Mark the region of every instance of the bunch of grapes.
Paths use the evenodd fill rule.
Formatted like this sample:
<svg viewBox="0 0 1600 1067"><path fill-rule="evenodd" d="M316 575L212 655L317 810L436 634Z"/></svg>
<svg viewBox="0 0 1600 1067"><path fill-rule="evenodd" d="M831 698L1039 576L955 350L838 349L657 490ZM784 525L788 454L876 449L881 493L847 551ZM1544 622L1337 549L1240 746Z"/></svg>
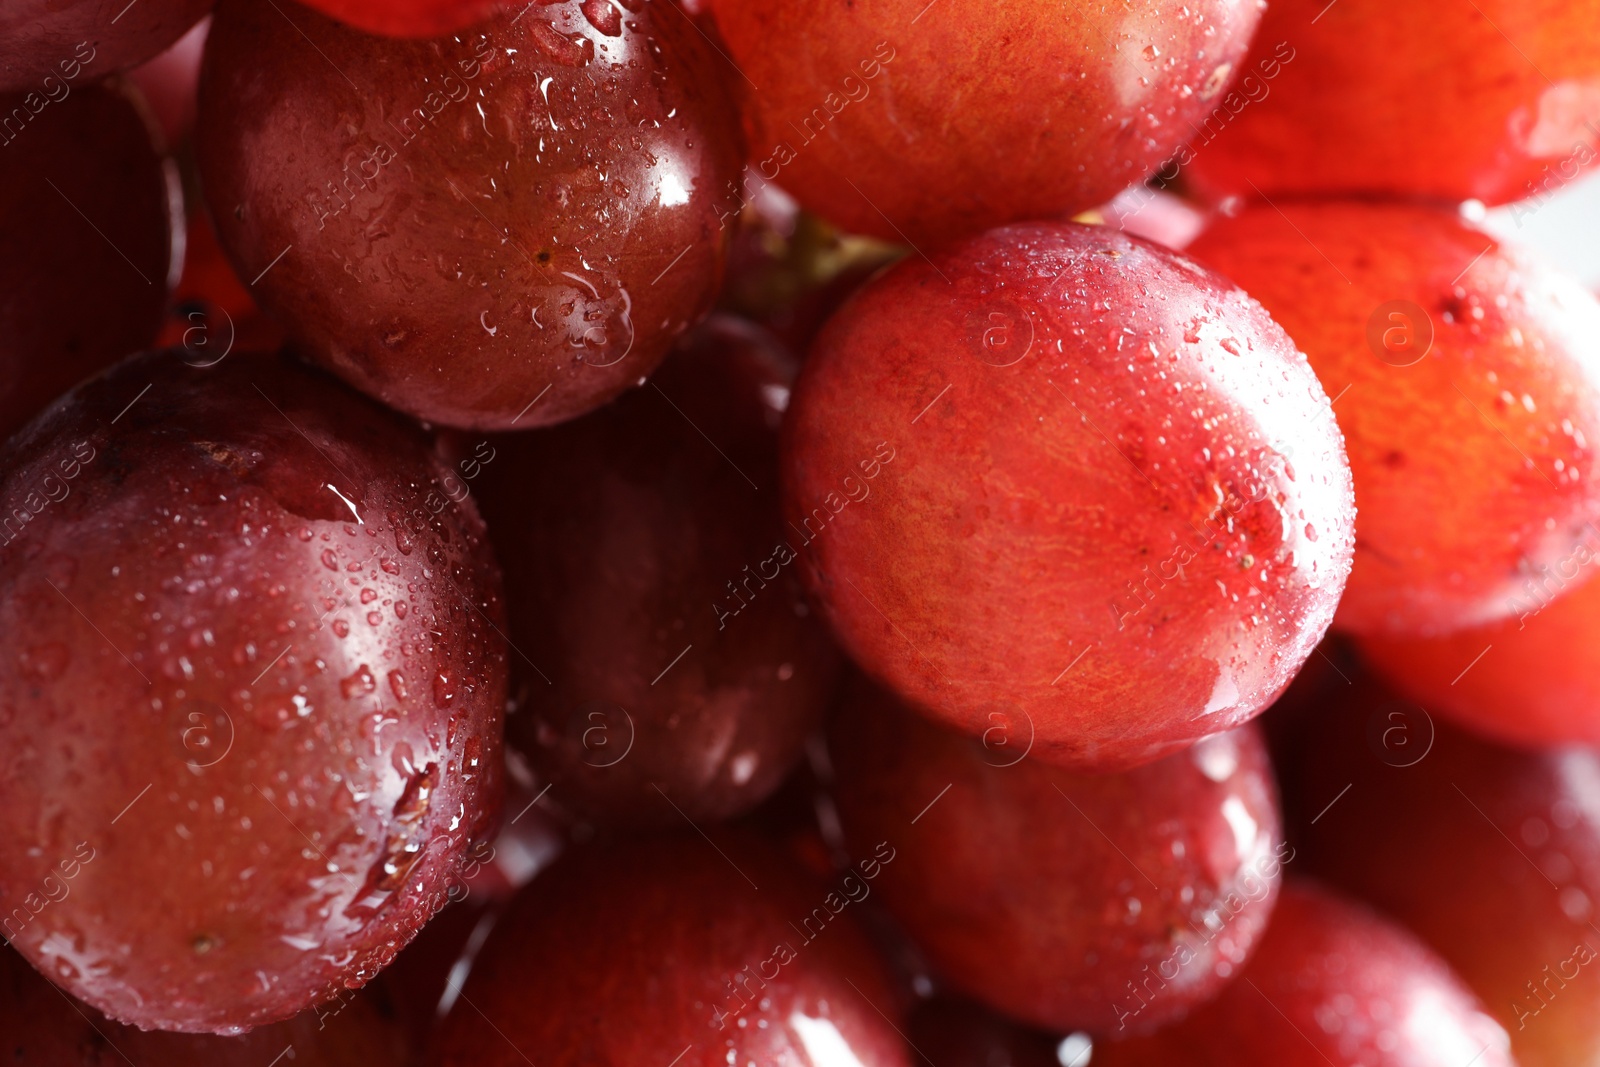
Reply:
<svg viewBox="0 0 1600 1067"><path fill-rule="evenodd" d="M0 22L0 734L0 1060L19 1066L403 1067L1088 1067L1584 1067L1600 1062L1600 353L1600 299L1518 231L1533 217L1600 237L1580 198L1600 159L1600 0L481 0L6 0Z"/></svg>

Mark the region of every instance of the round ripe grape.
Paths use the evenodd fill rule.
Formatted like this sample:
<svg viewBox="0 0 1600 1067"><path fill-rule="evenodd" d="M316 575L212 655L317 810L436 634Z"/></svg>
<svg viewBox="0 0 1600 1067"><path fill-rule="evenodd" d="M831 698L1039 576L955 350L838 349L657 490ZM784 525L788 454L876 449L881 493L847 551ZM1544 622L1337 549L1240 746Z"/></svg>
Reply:
<svg viewBox="0 0 1600 1067"><path fill-rule="evenodd" d="M777 432L795 364L754 329L734 320L713 319L689 346L670 358L650 385L581 420L561 427L461 445L463 476L482 471L482 481L461 483L479 494L499 557L505 561L513 645L529 657L514 656L520 708L509 723L510 737L552 786L551 803L604 822L641 824L725 819L743 812L773 791L794 766L832 698L839 657L819 620L807 609L777 495Z"/></svg>
<svg viewBox="0 0 1600 1067"><path fill-rule="evenodd" d="M1594 561L1593 555L1579 555L1527 580L1523 608L1514 618L1437 637L1399 638L1377 635L1360 640L1361 655L1398 689L1431 710L1507 744L1538 748L1567 744L1600 745L1600 583L1578 569ZM1559 575L1568 573L1583 583L1573 590ZM1579 551L1600 549L1591 536Z"/></svg>
<svg viewBox="0 0 1600 1067"><path fill-rule="evenodd" d="M131 67L158 54L182 36L211 9L215 0L141 0L135 5L112 0L8 0L0 9L0 92L28 93L33 98L25 105L9 105L0 119L14 115L13 107L22 106L35 113L66 100L85 85Z"/></svg>
<svg viewBox="0 0 1600 1067"><path fill-rule="evenodd" d="M1093 1060L1096 1067L1320 1067L1328 1065L1382 1064L1409 1067L1516 1067L1507 1036L1445 963L1408 931L1354 903L1307 881L1286 881L1272 921L1254 957L1216 999L1156 1036L1120 1043L1096 1043Z"/></svg>
<svg viewBox="0 0 1600 1067"><path fill-rule="evenodd" d="M307 0L307 6L367 33L406 37L433 37L460 31L503 10L518 11L525 5L496 0Z"/></svg>
<svg viewBox="0 0 1600 1067"><path fill-rule="evenodd" d="M1349 568L1352 518L1349 472L1327 399L1299 352L1266 313L1232 284L1180 255L1102 227L1033 223L999 229L928 260L912 256L868 284L828 323L802 371L783 434L786 511L811 591L847 652L902 698L978 735L1004 717L1012 729L1035 731L1034 756L1085 769L1136 766L1251 718L1284 688L1327 627Z"/></svg>
<svg viewBox="0 0 1600 1067"><path fill-rule="evenodd" d="M526 1067L526 1063L651 1063L665 1048L681 1067L725 1067L729 1064L792 1064L796 1067L909 1067L909 1055L897 1028L898 996L857 922L856 905L838 887L817 883L754 837L714 830L711 839L688 833L575 850L524 889L495 928L441 1027L433 1067Z"/></svg>
<svg viewBox="0 0 1600 1067"><path fill-rule="evenodd" d="M1011 1017L1051 1031L1146 1032L1173 1020L1218 992L1247 957L1268 920L1286 855L1270 763L1254 726L1206 739L1185 752L1123 774L1071 773L1024 757L1029 737L995 730L978 740L914 713L874 687L855 685L833 725L829 748L836 768L840 820L854 855L869 856L879 841L889 840L897 854L876 883L893 915L953 987Z"/></svg>
<svg viewBox="0 0 1600 1067"><path fill-rule="evenodd" d="M1232 99L1198 123L1201 133L1178 157L1196 187L1214 196L1368 194L1501 204L1527 199L1522 211L1534 212L1547 197L1588 171L1600 153L1600 0L1417 0L1399 5L1377 0L1275 0L1268 8Z"/></svg>
<svg viewBox="0 0 1600 1067"><path fill-rule="evenodd" d="M346 992L318 1008L281 1023L260 1027L247 1035L227 1037L146 1031L112 1022L65 996L11 949L0 947L0 1023L8 1067L109 1067L110 1063L159 1064L163 1067L264 1067L278 1057L299 1067L345 1067L357 1063L380 1067L398 1067L409 1062L398 1025L368 992Z"/></svg>
<svg viewBox="0 0 1600 1067"><path fill-rule="evenodd" d="M473 429L523 429L565 421L600 406L651 373L675 338L712 305L738 209L720 202L744 156L734 106L721 82L720 59L697 29L665 0L630 0L631 9L571 0L535 4L451 36L419 41L370 37L296 6L227 0L216 14L202 69L197 160L220 240L264 307L282 320L305 354L384 403L424 420Z"/></svg>
<svg viewBox="0 0 1600 1067"><path fill-rule="evenodd" d="M1452 726L1412 701L1363 679L1354 690L1342 683L1314 717L1305 757L1285 767L1285 779L1305 795L1304 811L1328 810L1301 834L1307 869L1405 923L1450 962L1510 1034L1521 1067L1554 1067L1593 1062L1600 1056L1600 942L1594 928L1600 893L1600 754L1577 746L1528 752L1502 748Z"/></svg>
<svg viewBox="0 0 1600 1067"><path fill-rule="evenodd" d="M1025 0L999 5L979 0L864 0L843 6L812 2L771 3L766 0L714 0L710 8L742 77L753 163L747 186L775 180L808 207L849 231L920 245L964 237L1010 221L1070 215L1102 203L1156 169L1222 99L1261 15L1254 0L1197 0L1180 9L1148 0L1119 4Z"/></svg>
<svg viewBox="0 0 1600 1067"><path fill-rule="evenodd" d="M1351 632L1413 635L1483 624L1521 611L1528 575L1572 556L1600 511L1600 303L1576 283L1468 225L1454 211L1419 205L1329 201L1251 207L1213 223L1188 251L1231 277L1262 302L1306 353L1329 395L1346 441L1358 508L1356 562L1335 624Z"/></svg>
<svg viewBox="0 0 1600 1067"><path fill-rule="evenodd" d="M119 359L152 343L160 327L176 248L182 245L182 202L175 175L168 172L133 91L118 82L101 86L81 85L33 115L21 94L0 96L0 244L11 251L0 265L0 440L10 436L60 394ZM7 124L7 115L27 115L24 125Z"/></svg>
<svg viewBox="0 0 1600 1067"><path fill-rule="evenodd" d="M206 371L186 366L180 350L138 356L75 390L14 438L0 462L0 788L1 933L57 984L118 1021L146 1028L227 1033L282 1020L368 981L447 900L452 877L471 843L489 830L500 800L500 717L507 689L499 579L470 501L432 511L427 501L445 474L416 428L319 373L277 358L236 353Z"/></svg>

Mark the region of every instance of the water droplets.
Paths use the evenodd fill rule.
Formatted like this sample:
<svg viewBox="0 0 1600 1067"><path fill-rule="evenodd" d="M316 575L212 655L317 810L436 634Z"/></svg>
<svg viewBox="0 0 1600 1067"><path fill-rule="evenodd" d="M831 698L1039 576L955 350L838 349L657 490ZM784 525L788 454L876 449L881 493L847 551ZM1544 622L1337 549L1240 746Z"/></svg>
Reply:
<svg viewBox="0 0 1600 1067"><path fill-rule="evenodd" d="M450 706L456 698L456 683L448 672L442 669L435 674L432 684L432 691L435 706L442 709Z"/></svg>
<svg viewBox="0 0 1600 1067"><path fill-rule="evenodd" d="M362 664L354 673L341 680L340 685L341 694L347 700L368 694L374 691L376 687L376 682L370 669L366 664Z"/></svg>

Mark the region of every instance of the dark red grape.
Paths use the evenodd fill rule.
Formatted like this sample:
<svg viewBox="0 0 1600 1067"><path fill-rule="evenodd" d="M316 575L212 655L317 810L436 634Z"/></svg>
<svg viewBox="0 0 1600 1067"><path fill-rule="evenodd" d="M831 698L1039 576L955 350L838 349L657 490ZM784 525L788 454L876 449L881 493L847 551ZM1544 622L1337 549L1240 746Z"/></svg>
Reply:
<svg viewBox="0 0 1600 1067"><path fill-rule="evenodd" d="M16 126L4 116L29 112L18 95L0 96L0 246L9 253L0 258L0 440L7 438L64 391L116 361L151 344L159 330L176 248L182 248L182 207L175 176L168 173L135 93L120 84L80 86Z"/></svg>
<svg viewBox="0 0 1600 1067"><path fill-rule="evenodd" d="M1268 920L1283 863L1293 855L1283 842L1270 764L1258 733L1251 727L1206 739L1183 753L1123 774L1075 774L1024 757L1030 737L995 728L980 741L915 714L876 688L857 685L834 720L831 742L841 822L854 854L866 860L883 840L895 858L882 864L874 888L942 975L960 991L1012 1017L1046 1029L1117 1033L1148 1032L1217 993L1243 963Z"/></svg>
<svg viewBox="0 0 1600 1067"><path fill-rule="evenodd" d="M843 891L814 882L754 838L718 831L711 840L687 833L574 852L524 890L495 929L446 1021L432 1062L440 1067L526 1067L527 1063L652 1063L659 1057L680 1067L726 1067L730 1064L793 1064L797 1067L910 1067L895 1020L899 1013L895 993L855 920ZM816 936L808 936L793 923L807 918Z"/></svg>
<svg viewBox="0 0 1600 1067"><path fill-rule="evenodd" d="M212 8L214 0L7 0L0 8L0 92L27 93L23 107L35 114L66 99L85 84L133 66L160 53L179 38ZM7 101L0 125L14 115L15 102Z"/></svg>
<svg viewBox="0 0 1600 1067"><path fill-rule="evenodd" d="M478 429L522 429L561 422L600 406L652 372L676 337L712 306L734 219L719 219L717 192L739 172L742 148L734 106L720 80L722 61L693 25L661 0L629 0L628 9L576 0L536 3L452 36L420 41L370 37L292 4L226 0L216 14L202 70L197 140L200 173L223 245L264 306L281 319L308 356L393 407L429 421Z"/></svg>
<svg viewBox="0 0 1600 1067"><path fill-rule="evenodd" d="M12 440L0 462L0 791L0 931L53 980L116 1020L144 1027L222 1033L282 1020L370 979L447 899L449 877L491 823L500 795L500 720L506 689L499 580L471 503L430 515L424 501L446 475L417 429L322 375L278 358L237 354L203 372L184 365L181 352L158 352L128 361L71 393Z"/></svg>
<svg viewBox="0 0 1600 1067"><path fill-rule="evenodd" d="M461 492L477 491L506 575L514 645L520 652L519 713L510 722L510 736L552 786L551 804L611 822L638 823L725 819L753 806L782 782L830 701L839 657L819 621L806 607L778 502L776 429L788 399L794 362L748 325L718 318L666 363L649 386L567 426L460 445Z"/></svg>
<svg viewBox="0 0 1600 1067"><path fill-rule="evenodd" d="M869 283L830 320L805 363L784 432L785 505L808 585L848 654L905 699L977 735L1005 716L1014 730L1034 729L1036 757L1077 767L1117 770L1151 760L1253 717L1287 685L1330 621L1350 563L1353 517L1348 466L1325 396L1301 354L1260 306L1229 282L1176 253L1103 227L1038 223L1001 229L928 259L909 257Z"/></svg>

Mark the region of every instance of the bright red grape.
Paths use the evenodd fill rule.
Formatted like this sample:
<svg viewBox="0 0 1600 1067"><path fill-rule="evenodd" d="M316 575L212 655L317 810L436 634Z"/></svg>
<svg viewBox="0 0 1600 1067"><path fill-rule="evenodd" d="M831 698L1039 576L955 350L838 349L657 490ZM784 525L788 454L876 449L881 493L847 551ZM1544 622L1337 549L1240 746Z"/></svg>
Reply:
<svg viewBox="0 0 1600 1067"><path fill-rule="evenodd" d="M894 1021L900 1015L896 994L855 920L846 891L814 882L754 838L720 832L711 841L688 833L575 851L525 889L498 924L443 1026L432 1063L439 1067L526 1067L526 1063L652 1063L663 1056L678 1067L726 1067L730 1064L793 1064L797 1067L908 1067L910 1061Z"/></svg>
<svg viewBox="0 0 1600 1067"><path fill-rule="evenodd" d="M1600 304L1575 282L1463 221L1451 210L1420 205L1328 201L1255 206L1211 224L1189 251L1227 274L1263 303L1303 349L1330 396L1347 446L1358 508L1356 559L1336 624L1354 632L1408 634L1449 631L1517 613L1528 574L1572 556L1600 512Z"/></svg>
<svg viewBox="0 0 1600 1067"><path fill-rule="evenodd" d="M776 431L793 382L794 361L753 328L732 320L711 320L690 345L670 358L650 384L594 414L565 426L460 445L463 492L477 492L506 574L520 702L509 735L552 786L550 804L609 822L681 824L682 817L719 821L745 811L774 790L794 765L832 697L839 656L819 621L806 605L778 500Z"/></svg>
<svg viewBox="0 0 1600 1067"><path fill-rule="evenodd" d="M0 96L0 246L10 251L0 262L0 438L9 436L72 385L153 342L160 327L176 250L182 247L182 205L175 175L168 173L136 94L119 83L102 86L81 86L16 129L3 118L21 104L21 96Z"/></svg>
<svg viewBox="0 0 1600 1067"><path fill-rule="evenodd" d="M1434 711L1508 744L1541 747L1571 743L1600 744L1600 583L1578 570L1593 560L1592 555L1557 563L1546 572L1527 576L1522 611L1514 618L1433 638L1395 638L1379 635L1360 641L1362 656L1400 690ZM1572 590L1560 575L1576 576L1583 584ZM1591 553L1600 546L1592 542L1585 546Z"/></svg>
<svg viewBox="0 0 1600 1067"><path fill-rule="evenodd" d="M754 172L734 196L741 200L752 186L775 180L805 205L849 231L918 244L960 238L1011 221L1073 214L1100 204L1153 171L1192 131L1191 124L1220 102L1261 15L1254 0L1194 0L1180 9L1149 0L1118 4L1024 0L999 6L979 0L877 0L840 5L749 0L714 0L710 7L738 70L734 81L746 93Z"/></svg>
<svg viewBox="0 0 1600 1067"><path fill-rule="evenodd" d="M565 421L602 405L652 372L675 338L712 305L734 219L721 220L715 198L743 161L735 108L720 79L722 61L697 29L663 0L639 0L634 10L576 0L533 4L452 36L420 41L370 37L294 5L225 0L215 16L202 70L197 140L200 173L222 243L264 307L280 319L307 355L374 397L421 419L476 429L523 429Z"/></svg>
<svg viewBox="0 0 1600 1067"><path fill-rule="evenodd" d="M184 365L181 352L157 352L128 361L75 390L11 441L0 467L0 792L0 932L58 984L117 1020L141 1027L225 1033L285 1019L371 979L447 899L448 878L491 825L500 795L500 719L506 695L503 606L481 523L469 501L433 515L425 502L446 475L416 428L319 373L277 358L236 353L206 371Z"/></svg>
<svg viewBox="0 0 1600 1067"><path fill-rule="evenodd" d="M1273 61L1276 74L1232 108L1215 110L1203 120L1184 172L1213 195L1360 193L1505 203L1534 197L1529 208L1578 177L1600 154L1600 0L1414 0L1399 4L1378 0L1273 0L1263 20L1246 68Z"/></svg>
<svg viewBox="0 0 1600 1067"><path fill-rule="evenodd" d="M1208 738L1185 752L1123 774L1075 774L1024 757L1029 737L995 729L981 741L919 716L874 687L855 686L834 722L830 740L841 822L853 853L865 861L883 840L895 854L872 885L936 968L956 989L1007 1015L1042 1028L1128 1034L1148 1031L1178 1017L1218 992L1246 959L1270 916L1282 865L1293 854L1282 841L1276 794L1264 745L1253 727Z"/></svg>
<svg viewBox="0 0 1600 1067"><path fill-rule="evenodd" d="M1327 399L1299 352L1260 306L1227 281L1173 252L1101 227L1039 224L1004 228L927 259L909 257L862 289L824 328L802 372L783 434L786 510L810 589L852 658L905 699L977 735L1004 716L1014 731L1036 731L1035 756L1073 766L1110 769L1134 766L1247 720L1277 696L1315 645L1332 615L1349 566L1352 517L1349 472Z"/></svg>

